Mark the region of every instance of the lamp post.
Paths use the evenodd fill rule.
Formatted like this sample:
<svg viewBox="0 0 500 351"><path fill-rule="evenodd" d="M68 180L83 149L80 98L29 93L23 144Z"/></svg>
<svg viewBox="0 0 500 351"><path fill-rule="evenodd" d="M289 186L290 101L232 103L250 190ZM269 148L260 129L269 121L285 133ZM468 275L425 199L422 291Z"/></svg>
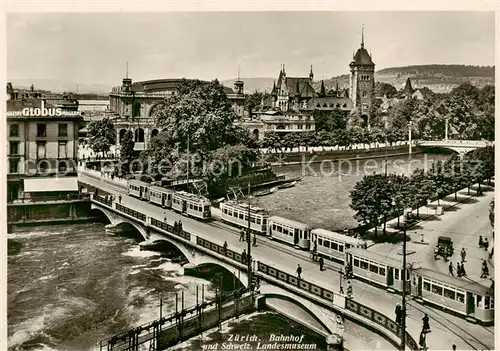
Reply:
<svg viewBox="0 0 500 351"><path fill-rule="evenodd" d="M246 235L247 241L247 246L248 254L247 261L248 281L250 287L252 283L252 266L251 245L251 229L250 225L251 205L250 201L251 199L251 186L249 181L248 186L248 218L247 237Z"/></svg>
<svg viewBox="0 0 500 351"><path fill-rule="evenodd" d="M400 349L404 351L406 343L406 291L407 285L406 254L406 220L404 220L403 227L403 247L402 251L403 257L402 279L403 283L402 296L402 318L401 339L401 344ZM392 205L396 207L398 212L399 217L399 208L397 203L393 199Z"/></svg>
<svg viewBox="0 0 500 351"><path fill-rule="evenodd" d="M412 153L412 121L409 121L409 130L408 134L409 142L409 155L413 154Z"/></svg>

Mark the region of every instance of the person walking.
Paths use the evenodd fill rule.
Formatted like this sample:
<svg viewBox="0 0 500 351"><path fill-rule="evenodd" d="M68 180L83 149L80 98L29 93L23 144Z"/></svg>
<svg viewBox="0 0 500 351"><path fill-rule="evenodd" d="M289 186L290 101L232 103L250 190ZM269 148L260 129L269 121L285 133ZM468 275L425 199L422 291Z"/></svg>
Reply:
<svg viewBox="0 0 500 351"><path fill-rule="evenodd" d="M301 268L300 264L298 264L296 271L298 278L299 279L301 279L302 270L302 266Z"/></svg>
<svg viewBox="0 0 500 351"><path fill-rule="evenodd" d="M223 245L224 252L225 256L227 253L227 249L228 245L226 240Z"/></svg>
<svg viewBox="0 0 500 351"><path fill-rule="evenodd" d="M256 234L254 234L253 239L253 246L256 247L257 245L257 241Z"/></svg>
<svg viewBox="0 0 500 351"><path fill-rule="evenodd" d="M320 257L319 260L320 271L323 271L324 261L323 257Z"/></svg>
<svg viewBox="0 0 500 351"><path fill-rule="evenodd" d="M423 333L429 333L431 331L429 323L429 318L427 314L426 313L422 319L423 323L422 330Z"/></svg>
<svg viewBox="0 0 500 351"><path fill-rule="evenodd" d="M351 299L353 294L353 291L352 286L350 282L351 281L348 281L347 294L348 299Z"/></svg>
<svg viewBox="0 0 500 351"><path fill-rule="evenodd" d="M174 221L173 227L174 233L176 233L178 228L178 222L176 221Z"/></svg>
<svg viewBox="0 0 500 351"><path fill-rule="evenodd" d="M488 251L489 243L487 238L484 238L483 246L484 246L485 251Z"/></svg>
<svg viewBox="0 0 500 351"><path fill-rule="evenodd" d="M465 248L462 248L461 252L461 256L462 262L465 262L466 258L466 253Z"/></svg>
<svg viewBox="0 0 500 351"><path fill-rule="evenodd" d="M246 262L247 257L246 250L244 249L241 256L242 256L242 261L245 262Z"/></svg>
<svg viewBox="0 0 500 351"><path fill-rule="evenodd" d="M423 330L420 334L419 340L419 344L422 350L426 350L426 335Z"/></svg>
<svg viewBox="0 0 500 351"><path fill-rule="evenodd" d="M401 305L399 304L397 304L395 310L396 319L395 321L398 325L401 324L401 314L402 310L401 309Z"/></svg>
<svg viewBox="0 0 500 351"><path fill-rule="evenodd" d="M456 271L457 269L457 277L461 277L462 276L461 267L459 262L457 262Z"/></svg>
<svg viewBox="0 0 500 351"><path fill-rule="evenodd" d="M456 346L454 343L452 346L452 350L456 351L454 350L456 350Z"/></svg>
<svg viewBox="0 0 500 351"><path fill-rule="evenodd" d="M122 196L120 193L118 200L119 200L119 204L121 204Z"/></svg>
<svg viewBox="0 0 500 351"><path fill-rule="evenodd" d="M463 262L460 267L461 269L461 275L463 276L467 276Z"/></svg>
<svg viewBox="0 0 500 351"><path fill-rule="evenodd" d="M453 265L451 261L449 264L449 274L453 276L454 275L453 270Z"/></svg>
<svg viewBox="0 0 500 351"><path fill-rule="evenodd" d="M483 246L483 241L482 236L479 236L479 240L478 244L479 248L482 248Z"/></svg>
<svg viewBox="0 0 500 351"><path fill-rule="evenodd" d="M179 219L179 233L182 233L183 230L182 223Z"/></svg>
<svg viewBox="0 0 500 351"><path fill-rule="evenodd" d="M242 229L241 228L239 241L245 241L245 231L246 230Z"/></svg>
<svg viewBox="0 0 500 351"><path fill-rule="evenodd" d="M487 265L486 260L483 260L482 265L481 278L487 278L489 275L489 270Z"/></svg>

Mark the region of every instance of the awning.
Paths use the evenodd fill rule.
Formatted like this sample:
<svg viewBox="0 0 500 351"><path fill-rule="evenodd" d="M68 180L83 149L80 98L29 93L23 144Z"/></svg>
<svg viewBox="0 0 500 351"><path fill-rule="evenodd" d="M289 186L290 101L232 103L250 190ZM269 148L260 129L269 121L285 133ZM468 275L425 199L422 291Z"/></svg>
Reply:
<svg viewBox="0 0 500 351"><path fill-rule="evenodd" d="M78 189L77 177L52 177L50 178L40 178L24 179L24 192L40 192L63 191L77 191Z"/></svg>

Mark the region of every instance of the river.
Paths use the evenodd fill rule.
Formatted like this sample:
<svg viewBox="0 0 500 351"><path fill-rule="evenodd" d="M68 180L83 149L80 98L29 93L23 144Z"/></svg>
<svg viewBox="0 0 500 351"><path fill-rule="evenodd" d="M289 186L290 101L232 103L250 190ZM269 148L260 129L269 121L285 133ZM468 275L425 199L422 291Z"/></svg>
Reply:
<svg viewBox="0 0 500 351"><path fill-rule="evenodd" d="M205 297L209 298L215 294L214 287L205 280L184 276L181 265L172 262L165 254L149 251L140 251L137 239L132 236L111 236L106 234L102 223L63 226L44 226L16 229L8 238L9 249L8 264L8 338L9 350L92 350L98 341L131 327L151 321L159 316L159 298L163 295L164 315L175 311L175 292L184 291L186 307L196 303L196 287L205 284ZM304 177L296 186L259 199L259 204L269 209L273 213L292 218L304 218L308 223L325 228L335 229L355 225L349 205L348 192L362 175L331 176L302 173L300 166L285 166L276 170L289 176L299 175ZM270 332L305 336L304 343L317 344L319 350L325 346L323 338L282 316L271 312L253 314L225 327L222 332L205 333L203 343L227 339L229 334L243 331L265 339L269 337ZM379 336L355 324L345 321L345 347L350 350L361 349L394 349L391 345ZM178 349L193 350L200 348L200 337L179 345ZM392 166L388 166L388 172L398 171ZM319 165L314 165L312 169L318 169ZM416 160L423 159L421 154Z"/></svg>

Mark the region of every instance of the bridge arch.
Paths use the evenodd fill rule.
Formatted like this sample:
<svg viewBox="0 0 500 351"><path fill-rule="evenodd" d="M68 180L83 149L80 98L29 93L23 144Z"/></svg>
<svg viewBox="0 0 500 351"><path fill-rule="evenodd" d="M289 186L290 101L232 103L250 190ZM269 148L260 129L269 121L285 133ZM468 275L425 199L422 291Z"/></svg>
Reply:
<svg viewBox="0 0 500 351"><path fill-rule="evenodd" d="M112 212L103 207L97 206L92 203L91 206L91 210L98 211L104 214L104 216L108 219L110 223L107 227L107 229L113 229L122 225L125 224L132 226L141 236L144 240L148 240L149 235L147 230L142 226L138 224L133 221L130 221L120 216L116 215Z"/></svg>

